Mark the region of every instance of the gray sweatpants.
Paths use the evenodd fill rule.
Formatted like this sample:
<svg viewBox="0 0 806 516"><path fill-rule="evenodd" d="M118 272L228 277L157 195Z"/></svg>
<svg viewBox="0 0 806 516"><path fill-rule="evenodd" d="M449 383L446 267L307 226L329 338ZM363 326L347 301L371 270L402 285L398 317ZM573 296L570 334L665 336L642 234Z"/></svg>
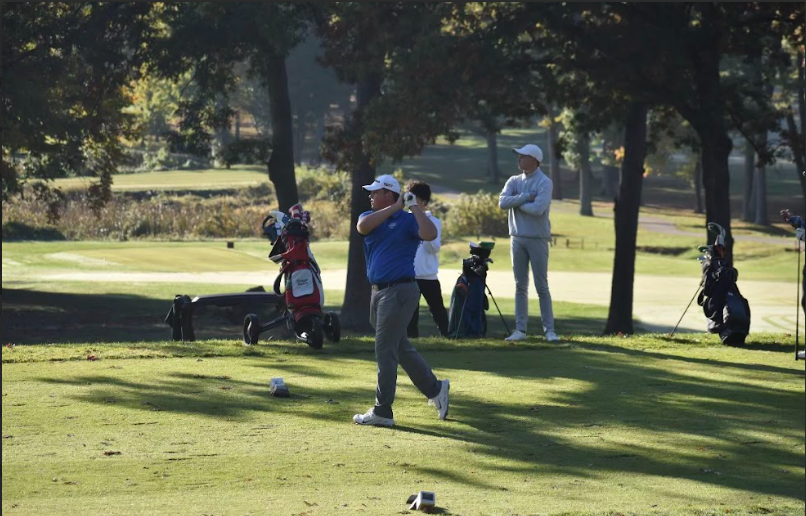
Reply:
<svg viewBox="0 0 806 516"><path fill-rule="evenodd" d="M436 398L441 388L441 382L437 380L431 369L407 338L407 327L419 303L420 293L417 282L394 285L382 290L372 290L370 309L370 322L376 331L375 344L375 351L377 363L377 376L376 399L374 411L377 416L393 418L392 406L395 396L398 364L400 364L415 386L428 398Z"/></svg>
<svg viewBox="0 0 806 516"><path fill-rule="evenodd" d="M549 252L549 241L545 239L512 236L511 241L511 257L516 286L515 299L516 329L526 333L527 328L528 316L529 264L531 263L532 273L534 277L534 283L538 296L542 323L544 332L554 331L554 320L551 297L548 286L547 275Z"/></svg>

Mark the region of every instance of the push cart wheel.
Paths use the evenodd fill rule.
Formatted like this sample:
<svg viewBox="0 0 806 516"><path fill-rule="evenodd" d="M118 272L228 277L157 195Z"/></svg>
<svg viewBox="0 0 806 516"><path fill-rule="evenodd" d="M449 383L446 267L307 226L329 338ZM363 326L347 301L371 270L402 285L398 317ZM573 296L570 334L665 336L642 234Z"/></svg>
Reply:
<svg viewBox="0 0 806 516"><path fill-rule="evenodd" d="M337 313L330 311L325 314L324 321L324 328L325 336L332 342L339 342L340 338L340 321Z"/></svg>
<svg viewBox="0 0 806 516"><path fill-rule="evenodd" d="M310 322L311 326L310 331L308 335L307 342L309 346L315 349L321 349L323 345L324 335L324 330L322 320L319 316L315 317L312 317Z"/></svg>
<svg viewBox="0 0 806 516"><path fill-rule="evenodd" d="M243 340L245 345L252 345L258 343L260 332L260 323L257 315L249 313L244 319L243 332Z"/></svg>

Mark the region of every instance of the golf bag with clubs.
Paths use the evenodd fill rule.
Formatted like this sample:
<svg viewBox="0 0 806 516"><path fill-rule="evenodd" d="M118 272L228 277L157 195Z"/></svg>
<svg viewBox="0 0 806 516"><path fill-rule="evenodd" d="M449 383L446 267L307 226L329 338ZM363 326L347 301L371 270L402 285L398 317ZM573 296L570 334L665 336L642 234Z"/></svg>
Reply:
<svg viewBox="0 0 806 516"><path fill-rule="evenodd" d="M700 257L702 270L701 290L696 300L703 309L704 314L708 320L707 327L709 333L718 333L723 344L734 345L743 344L749 332L750 322L750 309L748 301L742 296L736 284L739 272L724 259L724 245L725 231L721 226L715 223L707 224L708 230L717 233L714 245L702 246L699 250L704 254Z"/></svg>
<svg viewBox="0 0 806 516"><path fill-rule="evenodd" d="M486 312L489 308L489 301L485 293L488 264L493 262L489 257L494 246L493 242L483 242L479 245L470 243L470 258L463 259L462 275L457 279L451 298L449 312L448 338L467 337L482 337L486 335L487 329L487 321Z"/></svg>
<svg viewBox="0 0 806 516"><path fill-rule="evenodd" d="M335 312L323 313L324 295L321 279L321 272L310 249L308 224L311 215L299 205L291 206L289 217L279 212L274 212L263 221L263 232L273 244L269 257L271 261L281 264L281 270L274 282L273 289L275 294L284 298L286 314L285 321L298 339L306 342L313 348L321 348L325 337L337 343L340 338L340 326L338 316ZM255 314L248 314L244 321L244 342L248 344L256 343L261 332L277 326L277 321L272 321L261 325ZM280 291L283 284L284 291Z"/></svg>

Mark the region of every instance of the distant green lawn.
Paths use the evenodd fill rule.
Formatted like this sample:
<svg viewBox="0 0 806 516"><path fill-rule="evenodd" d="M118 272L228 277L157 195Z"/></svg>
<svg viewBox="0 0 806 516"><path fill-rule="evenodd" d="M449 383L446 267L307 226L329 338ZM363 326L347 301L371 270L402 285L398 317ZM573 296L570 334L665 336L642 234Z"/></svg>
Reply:
<svg viewBox="0 0 806 516"><path fill-rule="evenodd" d="M234 249L227 249L223 239L199 242L155 241L105 242L3 242L3 265L23 277L26 272L68 267L80 270L182 271L188 272L266 270L273 274L278 268L266 258L271 247L266 239L246 239L237 241ZM614 237L613 220L604 209L597 208L597 217L579 217L574 202L556 202L552 214L552 231L556 238L555 246L551 250L550 271L611 272L613 267ZM690 236L669 235L639 228L637 244L636 272L643 274L696 277L700 274L697 247L703 242L697 226L698 216L672 211L653 210L649 213L654 217L669 221L675 228L695 233ZM777 238L778 245L737 240L734 249L735 262L742 279L797 281L797 254L792 252L794 241L792 229L780 225L761 232L751 226L741 230L740 234ZM343 241L313 241L312 248L320 267L327 269L342 269L347 267L347 243ZM440 256L441 267L460 268L462 259L469 255L468 241L491 240L486 235L469 235L465 237L445 240ZM494 269L509 270L509 240L498 237L492 255Z"/></svg>
<svg viewBox="0 0 806 516"><path fill-rule="evenodd" d="M378 173L390 173L399 168L402 169L405 177L422 180L463 192L474 193L480 190L499 193L504 180L510 176L519 173L511 149L515 147L519 148L528 143L535 143L545 150L547 146L545 128L530 128L528 129L505 129L498 139L498 159L502 183L498 185L489 184L487 178L487 145L485 139L466 131L460 131L461 138L453 144L439 138L437 143L426 148L421 156L404 160L399 163L384 163L378 168Z"/></svg>
<svg viewBox="0 0 806 516"><path fill-rule="evenodd" d="M268 184L268 173L266 168L258 166L236 165L230 169L176 170L138 173L132 174L116 174L113 178L113 191L124 191L163 190L182 191L235 189ZM75 189L85 189L93 181L88 178L66 178L56 180L54 184L66 190Z"/></svg>
<svg viewBox="0 0 806 516"><path fill-rule="evenodd" d="M237 240L233 249L227 249L225 241L35 242L3 242L3 321L5 342L21 343L162 340L171 334L163 319L175 294L192 296L228 292L240 292L259 285L270 291L279 267L267 259L269 247L266 240ZM551 253L550 271L610 273L613 259L611 219L586 219L559 211L556 218L569 232L559 237ZM638 252L635 273L680 278L695 290L700 272L694 237L667 237L640 232L639 245L664 247L669 250L682 249L680 255ZM741 243L737 245L737 262L742 280L766 280L796 284L797 255L761 245ZM554 302L554 310L565 334L599 334L605 326L607 307L602 305ZM246 308L196 317L198 337L240 339L240 326L246 313L258 308ZM334 241L312 242L312 248L323 270L345 271L347 264L347 242ZM468 255L468 237L445 242L441 255L441 268L460 270L461 260ZM492 254L492 271L510 271L508 241L500 238ZM328 309L341 309L344 284L325 284ZM508 325L512 326L513 300L504 296L494 283L490 286ZM494 305L488 313L490 335L501 336L507 331ZM192 279L180 276L152 280L141 275L200 273L207 279ZM421 300L423 336L436 332ZM539 311L533 308L529 327L540 328ZM443 283L443 297L447 307L450 300L451 286ZM69 278L78 273L91 281ZM103 278L104 274L118 275L117 280ZM662 303L665 294L658 292L658 303Z"/></svg>
<svg viewBox="0 0 806 516"><path fill-rule="evenodd" d="M556 346L533 340L513 346L500 340L451 341L421 338L416 344L439 377L451 379L451 408L448 421L441 421L401 371L395 406L395 429L356 427L350 418L373 405L375 365L371 338L350 339L315 352L298 343L262 343L248 349L234 341L97 343L3 347L3 513L17 515L65 514L405 514L407 496L420 490L435 491L440 514L465 515L533 514L598 515L804 514L804 363L792 360L792 347L778 343L775 336L762 337L752 349L722 347L713 336L670 339L656 335L629 338L573 337ZM280 376L290 388L290 400L269 397L269 378Z"/></svg>
<svg viewBox="0 0 806 516"><path fill-rule="evenodd" d="M442 139L424 149L420 156L409 158L397 163L385 162L377 170L377 174L388 173L401 168L406 178L423 180L453 191L475 193L481 191L498 193L507 177L518 173L511 149L527 143L536 143L547 149L545 128L536 127L515 129L505 129L498 137L498 158L501 180L499 184L489 184L487 177L487 153L486 140L468 131L460 131L460 139L452 144ZM184 170L114 175L113 191L169 190L174 191L227 190L269 184L267 169L261 165L236 165L230 169ZM793 163L781 161L767 168L766 181L769 222L778 222L777 213L784 208L796 209L803 204L798 178ZM654 207L694 209L694 195L692 187L678 178L650 176L644 181L643 196L645 211ZM738 154L731 157L730 165L731 175L730 190L733 218L740 217L744 184L743 163ZM575 172L562 161L563 179L561 187L565 199L578 199L578 180ZM86 178L56 179L55 184L65 189L86 188L90 181ZM594 189L594 199L612 204L612 200L600 196L598 181ZM704 215L698 215L699 220L704 227ZM594 174L598 177L600 170L594 166ZM543 170L550 172L546 165Z"/></svg>

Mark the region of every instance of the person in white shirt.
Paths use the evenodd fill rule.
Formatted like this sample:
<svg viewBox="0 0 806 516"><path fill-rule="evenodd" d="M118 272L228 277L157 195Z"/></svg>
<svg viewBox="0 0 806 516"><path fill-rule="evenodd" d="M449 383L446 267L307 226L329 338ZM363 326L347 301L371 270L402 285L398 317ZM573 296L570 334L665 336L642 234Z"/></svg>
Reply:
<svg viewBox="0 0 806 516"><path fill-rule="evenodd" d="M441 247L441 222L426 209L431 197L431 190L429 184L419 181L412 181L407 184L406 190L415 194L417 202L420 207L437 228L437 238L432 241L421 241L414 260L415 277L420 289L421 293L425 298L430 311L441 336L447 336L448 326L448 318L447 311L444 305L441 290L441 286L437 275L439 263L438 253ZM415 310L407 330L408 338L417 338L419 334L418 324L419 320L419 310Z"/></svg>

